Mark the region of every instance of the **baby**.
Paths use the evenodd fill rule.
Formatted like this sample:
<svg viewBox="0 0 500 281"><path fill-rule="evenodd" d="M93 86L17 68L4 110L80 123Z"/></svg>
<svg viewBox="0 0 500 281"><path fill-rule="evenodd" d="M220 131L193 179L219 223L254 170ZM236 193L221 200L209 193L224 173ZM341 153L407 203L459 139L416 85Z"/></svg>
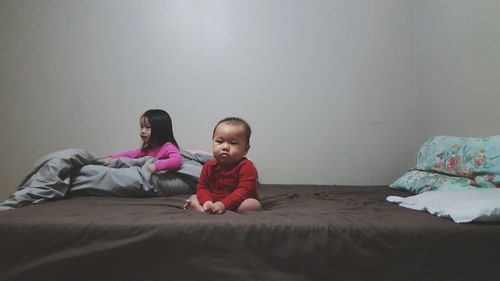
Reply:
<svg viewBox="0 0 500 281"><path fill-rule="evenodd" d="M243 119L236 117L228 117L218 122L213 131L213 149L214 159L205 163L202 169L200 177L198 181L196 194L187 199L184 208L215 214L222 214L227 210L231 210L240 213L261 210L261 205L258 200L257 187L257 172L255 167L252 162L245 157L250 147L250 141L251 129L248 123Z"/></svg>

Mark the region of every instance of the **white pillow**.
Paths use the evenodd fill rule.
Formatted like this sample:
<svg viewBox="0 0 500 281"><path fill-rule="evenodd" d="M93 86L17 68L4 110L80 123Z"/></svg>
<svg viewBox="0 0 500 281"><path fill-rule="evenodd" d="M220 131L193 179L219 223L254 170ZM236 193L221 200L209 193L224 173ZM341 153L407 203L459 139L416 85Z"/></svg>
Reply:
<svg viewBox="0 0 500 281"><path fill-rule="evenodd" d="M472 188L468 189L443 189L425 192L417 195L408 197L388 196L386 200L393 203L398 203L400 206L412 209L426 211L434 215L441 217L449 218L458 223L463 223L475 221L489 222L500 221L500 189L496 188Z"/></svg>

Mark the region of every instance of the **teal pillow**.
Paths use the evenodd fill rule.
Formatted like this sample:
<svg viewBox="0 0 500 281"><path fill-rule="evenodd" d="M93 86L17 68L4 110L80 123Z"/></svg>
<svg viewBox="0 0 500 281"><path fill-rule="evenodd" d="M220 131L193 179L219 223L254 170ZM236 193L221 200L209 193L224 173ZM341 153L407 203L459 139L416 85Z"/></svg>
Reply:
<svg viewBox="0 0 500 281"><path fill-rule="evenodd" d="M423 171L431 171L450 175L470 177L476 175L483 175L487 174L496 175L500 175L500 136L495 136L480 138L463 137L441 136L435 136L428 139L421 147L417 155L417 164L416 169Z"/></svg>
<svg viewBox="0 0 500 281"><path fill-rule="evenodd" d="M448 186L453 188L482 187L489 188L496 187L500 187L500 135L479 138L444 136L435 136L428 139L422 146L417 155L417 165L414 169L406 173L390 185L391 188L406 190L416 194L432 190L436 190L444 186Z"/></svg>
<svg viewBox="0 0 500 281"><path fill-rule="evenodd" d="M428 191L436 190L442 187L446 186L463 187L461 188L471 187L471 180L465 177L460 177L452 176L431 172L416 170L412 170L407 172L402 176L395 181L390 185L391 188L403 190L416 194L422 193Z"/></svg>

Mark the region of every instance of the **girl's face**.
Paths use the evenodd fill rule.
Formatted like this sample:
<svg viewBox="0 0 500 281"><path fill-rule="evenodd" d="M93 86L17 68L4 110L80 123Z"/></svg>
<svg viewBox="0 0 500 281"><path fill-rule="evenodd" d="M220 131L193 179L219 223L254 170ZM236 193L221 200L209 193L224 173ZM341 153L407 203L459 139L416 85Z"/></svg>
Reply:
<svg viewBox="0 0 500 281"><path fill-rule="evenodd" d="M141 127L140 133L140 137L144 143L149 143L150 138L151 134L151 126L148 118L143 116L140 119L140 129Z"/></svg>
<svg viewBox="0 0 500 281"><path fill-rule="evenodd" d="M247 142L246 137L246 131L244 126L240 124L236 124L221 123L217 127L214 133L213 144L213 154L219 165L224 166L230 166L238 163L241 158L245 156L248 151L250 146Z"/></svg>

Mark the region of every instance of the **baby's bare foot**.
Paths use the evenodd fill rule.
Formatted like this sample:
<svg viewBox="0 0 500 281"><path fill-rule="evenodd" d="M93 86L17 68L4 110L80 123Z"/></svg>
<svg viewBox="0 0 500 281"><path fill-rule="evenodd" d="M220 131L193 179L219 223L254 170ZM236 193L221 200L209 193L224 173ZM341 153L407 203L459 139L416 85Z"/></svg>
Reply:
<svg viewBox="0 0 500 281"><path fill-rule="evenodd" d="M188 198L185 202L183 209L193 209L193 207L191 203L191 200L189 199Z"/></svg>

